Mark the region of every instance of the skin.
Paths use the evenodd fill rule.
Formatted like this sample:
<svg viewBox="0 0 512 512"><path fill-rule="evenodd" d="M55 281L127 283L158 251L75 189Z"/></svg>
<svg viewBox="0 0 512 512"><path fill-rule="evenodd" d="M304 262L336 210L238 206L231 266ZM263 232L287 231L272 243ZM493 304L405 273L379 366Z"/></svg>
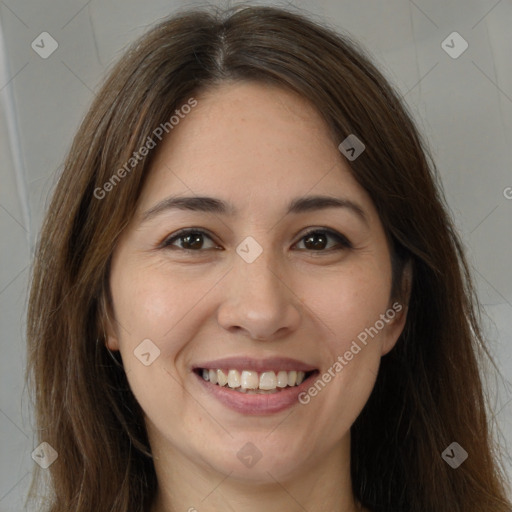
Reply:
<svg viewBox="0 0 512 512"><path fill-rule="evenodd" d="M306 405L296 404L282 412L264 416L248 416L231 410L206 393L189 367L194 363L228 356L291 357L316 366L322 375L343 354L362 331L376 322L392 304L390 253L383 228L370 197L351 175L348 167L317 111L300 96L274 86L246 82L224 84L197 96L198 104L161 143L133 219L122 236L113 256L110 280L115 320L106 338L109 350L120 350L131 388L145 413L147 429L154 457L159 489L152 512L235 510L239 511L359 511L350 486L350 428L364 406L374 385L381 357L392 349L404 327L406 306ZM144 221L142 214L167 197L172 195L211 196L231 203L239 210L235 216L171 209ZM292 199L307 195L326 195L349 199L363 208L367 223L348 208L335 208L285 215L285 208ZM171 247L161 247L161 242L181 229L190 227L208 230L196 252L183 252L184 239L176 239ZM330 228L348 237L354 248L345 248L330 236L318 251L303 237L310 228ZM237 244L251 235L264 250L255 261L249 264L236 253ZM150 338L161 354L147 367L132 354L142 340ZM244 467L236 454L250 440L263 455L253 467Z"/></svg>

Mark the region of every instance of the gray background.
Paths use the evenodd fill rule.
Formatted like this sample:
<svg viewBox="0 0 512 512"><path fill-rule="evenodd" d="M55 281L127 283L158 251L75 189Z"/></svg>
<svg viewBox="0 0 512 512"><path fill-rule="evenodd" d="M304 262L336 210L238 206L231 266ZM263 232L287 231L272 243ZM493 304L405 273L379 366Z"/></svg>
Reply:
<svg viewBox="0 0 512 512"><path fill-rule="evenodd" d="M485 325L490 347L505 379L490 378L490 396L501 432L498 439L505 453L508 474L512 476L511 448L512 444L512 275L510 271L512 236L512 123L512 2L508 0L406 1L329 0L291 3L325 19L363 44L391 82L398 86L429 143L444 182L446 196L467 249L485 314ZM1 334L0 371L0 512L21 511L33 464L31 453L36 446L30 414L30 403L23 382L25 354L24 335L28 280L31 257L44 210L73 135L107 69L121 55L123 48L146 30L148 26L182 6L203 3L154 0L37 0L4 0L0 2L0 310ZM30 45L45 30L58 42L58 48L47 60L40 57ZM449 57L440 44L455 30L469 43L468 49L457 58Z"/></svg>

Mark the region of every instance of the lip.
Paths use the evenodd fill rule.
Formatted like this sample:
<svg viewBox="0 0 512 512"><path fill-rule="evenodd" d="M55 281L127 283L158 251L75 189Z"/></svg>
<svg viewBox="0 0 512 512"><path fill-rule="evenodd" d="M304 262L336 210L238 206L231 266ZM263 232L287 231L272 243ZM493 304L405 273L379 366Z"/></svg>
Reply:
<svg viewBox="0 0 512 512"><path fill-rule="evenodd" d="M298 396L309 387L312 379L319 374L319 370L312 366L294 359L286 358L257 359L246 357L233 357L203 362L192 367L192 373L198 380L203 389L225 406L239 413L247 415L271 415L287 409L299 403ZM199 369L223 369L249 370L261 372L265 371L294 370L308 372L312 372L300 385L286 388L271 394L247 394L214 384L204 380L200 374Z"/></svg>
<svg viewBox="0 0 512 512"><path fill-rule="evenodd" d="M248 370L260 372L269 371L273 371L277 372L281 370L286 371L301 371L308 372L317 370L317 368L295 359L288 358L284 357L257 359L246 356L231 357L197 363L192 366L192 370L203 369L220 369L224 370L235 369L239 371Z"/></svg>

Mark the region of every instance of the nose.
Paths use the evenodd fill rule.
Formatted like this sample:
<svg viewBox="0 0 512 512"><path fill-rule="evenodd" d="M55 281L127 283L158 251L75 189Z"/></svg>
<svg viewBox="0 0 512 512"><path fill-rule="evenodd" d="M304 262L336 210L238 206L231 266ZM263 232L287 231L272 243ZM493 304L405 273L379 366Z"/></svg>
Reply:
<svg viewBox="0 0 512 512"><path fill-rule="evenodd" d="M274 260L270 256L270 250L264 251L253 263L248 263L237 255L232 269L228 274L223 285L223 301L217 312L217 319L220 326L233 333L242 333L256 340L269 340L281 338L293 332L300 325L300 302L289 284L284 281L278 274L278 268Z"/></svg>

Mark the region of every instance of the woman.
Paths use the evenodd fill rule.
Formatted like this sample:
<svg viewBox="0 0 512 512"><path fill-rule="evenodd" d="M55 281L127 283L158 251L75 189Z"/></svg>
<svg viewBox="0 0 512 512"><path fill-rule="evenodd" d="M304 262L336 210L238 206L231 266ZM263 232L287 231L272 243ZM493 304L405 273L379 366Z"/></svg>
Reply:
<svg viewBox="0 0 512 512"><path fill-rule="evenodd" d="M477 306L464 256L436 182L435 168L401 99L355 43L297 15L276 8L251 7L219 13L191 11L162 22L136 43L113 69L77 133L43 227L34 273L28 317L29 376L35 395L40 438L59 454L49 468L48 511L116 511L311 510L385 512L510 511L510 505L487 423L488 415L477 360L487 355L477 320Z"/></svg>

